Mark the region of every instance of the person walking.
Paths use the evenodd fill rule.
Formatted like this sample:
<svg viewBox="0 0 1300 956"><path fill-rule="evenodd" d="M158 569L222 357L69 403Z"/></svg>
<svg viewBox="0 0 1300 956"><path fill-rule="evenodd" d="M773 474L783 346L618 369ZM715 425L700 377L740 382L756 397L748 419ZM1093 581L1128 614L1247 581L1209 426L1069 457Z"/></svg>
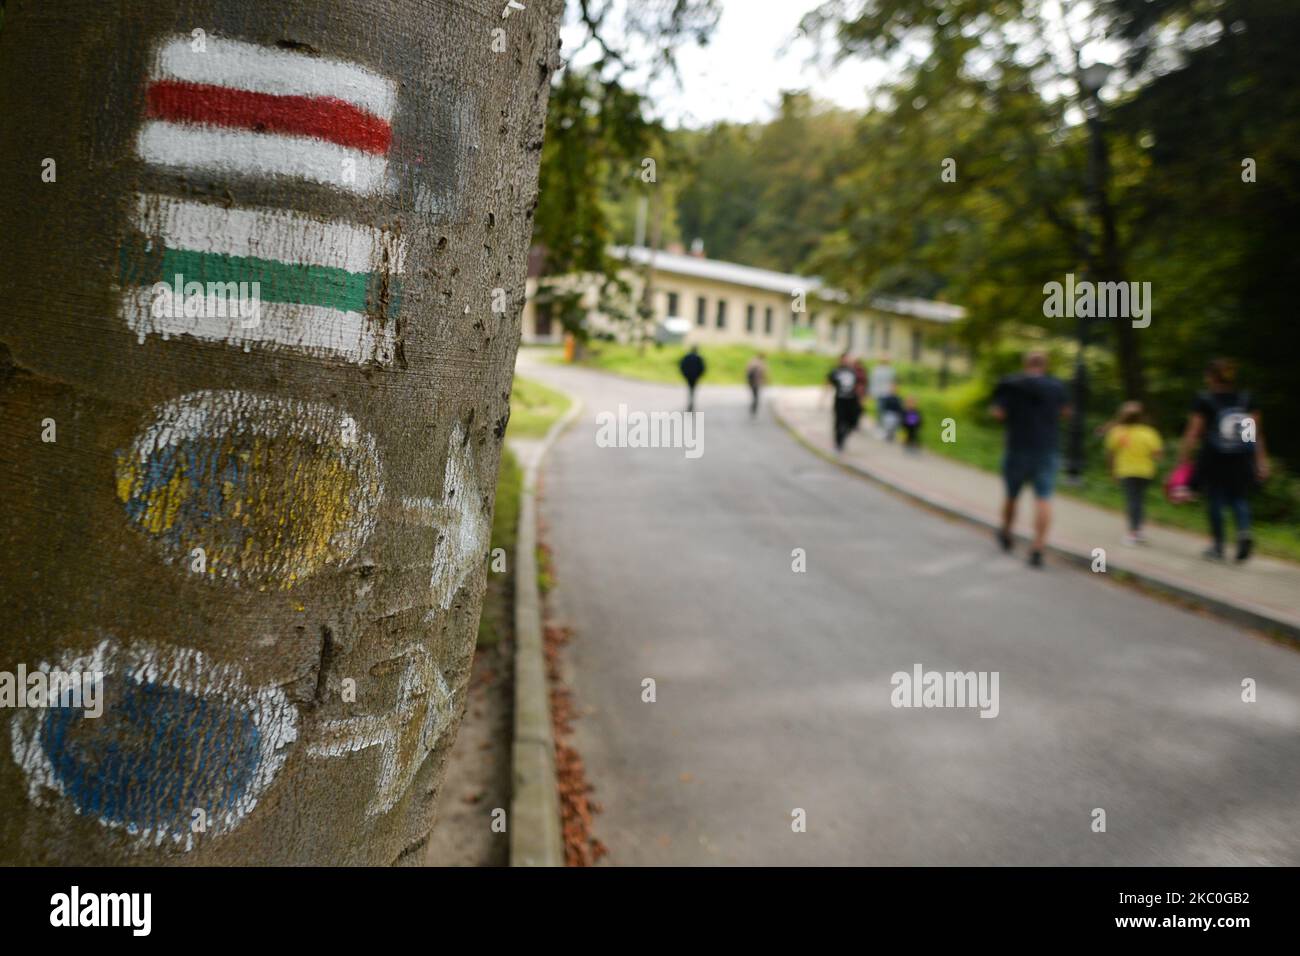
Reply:
<svg viewBox="0 0 1300 956"><path fill-rule="evenodd" d="M857 357L851 362L856 381L856 393L858 400L858 409L853 425L855 431L859 428L861 417L865 409L868 397L868 371L864 361L861 357Z"/></svg>
<svg viewBox="0 0 1300 956"><path fill-rule="evenodd" d="M761 388L765 385L767 377L767 370L764 353L759 352L751 359L746 368L746 378L752 394L752 399L750 408L751 418L756 417L759 406Z"/></svg>
<svg viewBox="0 0 1300 956"><path fill-rule="evenodd" d="M689 351L680 361L679 368L688 386L688 412L694 412L695 391L698 381L705 375L706 367L703 358L699 355L697 346L692 346Z"/></svg>
<svg viewBox="0 0 1300 956"><path fill-rule="evenodd" d="M1203 554L1209 560L1224 561L1225 528L1223 511L1232 511L1237 535L1236 561L1241 562L1249 558L1253 549L1249 496L1255 485L1267 479L1269 470L1260 415L1249 392L1238 388L1236 363L1220 358L1209 363L1205 375L1206 390L1195 395L1180 447L1179 465L1188 463L1199 446L1193 485L1203 490L1206 496L1212 543Z"/></svg>
<svg viewBox="0 0 1300 956"><path fill-rule="evenodd" d="M1030 482L1036 499L1034 531L1029 559L1030 567L1042 568L1042 553L1051 520L1051 502L1059 459L1058 450L1059 420L1071 412L1065 385L1047 372L1047 355L1039 350L1025 354L1022 373L1004 378L996 386L990 411L994 418L1005 424L1005 448L1002 468L1005 487L1002 521L997 536L1003 551L1010 552L1017 499L1023 486Z"/></svg>
<svg viewBox="0 0 1300 956"><path fill-rule="evenodd" d="M876 404L877 423L883 428L883 419L884 411L881 406L882 400L891 393L896 383L896 375L888 356L882 356L871 369L869 390L871 398Z"/></svg>
<svg viewBox="0 0 1300 956"><path fill-rule="evenodd" d="M897 393L896 385L891 383L886 394L877 400L877 407L879 424L883 432L884 441L892 443L903 419L904 407L901 399Z"/></svg>
<svg viewBox="0 0 1300 956"><path fill-rule="evenodd" d="M1125 543L1131 546L1147 542L1143 532L1144 506L1147 489L1156 473L1158 460L1163 453L1163 444L1159 433L1144 422L1144 409L1140 402L1128 401L1121 406L1114 424L1105 431L1104 445L1114 478L1119 482L1124 492L1128 525Z"/></svg>
<svg viewBox="0 0 1300 956"><path fill-rule="evenodd" d="M905 434L905 449L913 453L920 453L920 432L923 420L917 401L914 397L908 397L904 402L904 408L902 416L902 424Z"/></svg>
<svg viewBox="0 0 1300 956"><path fill-rule="evenodd" d="M834 436L836 451L842 451L847 437L852 430L861 413L861 406L857 393L857 380L847 352L841 355L838 365L829 373L828 380L833 391L834 401Z"/></svg>

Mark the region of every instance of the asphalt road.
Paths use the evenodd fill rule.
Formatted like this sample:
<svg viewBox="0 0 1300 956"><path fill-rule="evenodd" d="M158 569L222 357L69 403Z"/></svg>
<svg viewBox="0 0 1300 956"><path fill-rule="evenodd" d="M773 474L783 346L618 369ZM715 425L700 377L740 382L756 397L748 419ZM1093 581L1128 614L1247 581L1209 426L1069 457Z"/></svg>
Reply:
<svg viewBox="0 0 1300 956"><path fill-rule="evenodd" d="M558 583L550 601L556 617L576 630L566 658L582 717L575 737L603 810L594 825L614 864L1060 864L1105 865L1300 864L1300 653L1219 621L1194 614L1082 570L1053 564L1038 572L998 552L986 533L927 512L806 452L766 414L751 423L742 388L703 389L704 454L690 461L680 449L598 448L596 415L625 403L633 410L682 410L684 391L523 359L520 373L578 395L586 408L547 458L541 507ZM895 708L891 675L924 670L999 672L999 712L990 720L969 708ZM1257 681L1256 703L1241 700L1245 678ZM656 702L642 702L643 679L655 680ZM806 551L806 573L791 570L795 548ZM792 830L795 809L806 813L806 833ZM1093 832L1096 808L1105 810L1105 832Z"/></svg>

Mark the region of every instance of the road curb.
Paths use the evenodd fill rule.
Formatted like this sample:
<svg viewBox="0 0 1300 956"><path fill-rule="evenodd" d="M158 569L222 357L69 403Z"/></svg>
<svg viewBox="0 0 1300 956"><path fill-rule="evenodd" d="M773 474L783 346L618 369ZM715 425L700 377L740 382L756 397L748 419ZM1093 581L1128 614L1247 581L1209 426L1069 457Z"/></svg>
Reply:
<svg viewBox="0 0 1300 956"><path fill-rule="evenodd" d="M1209 611L1233 622L1280 637L1291 643L1300 645L1300 626L1262 612L1192 590L1144 571L1115 567L1108 572L1114 579L1127 579L1184 603ZM779 402L772 402L770 406L775 419L797 442L823 459L921 505L951 517L994 531L999 528L996 522L899 485L853 462L839 458L806 438L786 416ZM1092 560L1091 554L1048 543L1044 549L1058 558L1091 570ZM1026 544L1029 540L1026 535L1016 534L1017 540Z"/></svg>
<svg viewBox="0 0 1300 956"><path fill-rule="evenodd" d="M550 446L581 412L581 401L566 393L571 404L564 416L550 427L535 458L525 466L522 484L515 558L515 602L514 708L509 862L511 866L564 866L564 855L555 761L555 752L543 649L543 629L537 563L536 475Z"/></svg>

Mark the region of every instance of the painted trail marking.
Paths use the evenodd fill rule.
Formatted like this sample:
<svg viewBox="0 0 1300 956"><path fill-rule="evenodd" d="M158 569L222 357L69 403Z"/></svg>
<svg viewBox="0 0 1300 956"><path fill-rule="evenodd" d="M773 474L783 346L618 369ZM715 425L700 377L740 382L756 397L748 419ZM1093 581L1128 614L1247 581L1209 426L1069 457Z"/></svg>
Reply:
<svg viewBox="0 0 1300 956"><path fill-rule="evenodd" d="M290 588L321 568L349 561L373 532L383 494L378 453L373 437L358 430L355 420L328 405L230 391L197 391L158 406L154 419L117 458L117 495L134 525L161 545L166 561L188 566L195 548L203 548L206 575L232 583L250 583L262 588Z"/></svg>
<svg viewBox="0 0 1300 956"><path fill-rule="evenodd" d="M431 582L434 598L442 609L447 609L468 574L483 561L489 542L490 526L482 510L480 491L470 446L458 423L453 429L444 479L444 513L446 517L445 531L435 547Z"/></svg>
<svg viewBox="0 0 1300 956"><path fill-rule="evenodd" d="M441 503L431 497L422 497L404 496L401 502L401 512L403 518L413 524L426 527L434 527L448 519L449 515Z"/></svg>
<svg viewBox="0 0 1300 956"><path fill-rule="evenodd" d="M390 364L394 358L395 318L400 311L401 281L406 255L406 243L391 233L345 222L320 222L304 214L272 209L235 209L155 195L138 195L133 219L140 235L122 249L123 317L142 342L151 334L166 338L182 335L251 348L285 349L325 357L338 357L357 364ZM232 290L232 284L258 283L261 304L259 320L249 328L238 313L209 300L204 308L177 310L159 309L154 285L213 282Z"/></svg>
<svg viewBox="0 0 1300 956"><path fill-rule="evenodd" d="M453 695L427 648L413 644L400 652L407 662L400 678L394 710L387 713L327 721L313 733L307 750L313 756L336 757L374 747L380 747L380 762L374 792L367 808L367 814L373 816L387 812L394 807L408 789L424 759L448 727L452 717Z"/></svg>
<svg viewBox="0 0 1300 956"><path fill-rule="evenodd" d="M478 483L471 453L462 428L458 423L453 429L444 479L444 495L442 502L430 497L403 497L401 504L402 517L411 523L438 529L441 533L434 552L430 586L436 603L444 610L448 609L456 593L470 572L484 560L490 539L490 526L482 510Z"/></svg>
<svg viewBox="0 0 1300 956"><path fill-rule="evenodd" d="M285 762L288 746L298 738L297 711L278 687L253 687L236 665L215 661L196 650L138 644L125 647L106 639L87 654L68 658L59 665L103 673L104 716L86 721L74 707L21 712L11 720L11 755L27 777L29 799L44 806L52 793L64 798L77 814L93 817L108 828L125 830L143 845L160 845L168 841L193 849L195 810L204 811L207 833L215 836L233 829L250 814Z"/></svg>
<svg viewBox="0 0 1300 956"><path fill-rule="evenodd" d="M286 176L300 178L367 195L395 185L388 177L388 155L392 138L391 124L396 103L395 82L356 64L219 37L208 38L204 52L194 51L189 36L174 36L161 43L146 91L146 120L137 137L137 152L146 162L164 167L258 176Z"/></svg>

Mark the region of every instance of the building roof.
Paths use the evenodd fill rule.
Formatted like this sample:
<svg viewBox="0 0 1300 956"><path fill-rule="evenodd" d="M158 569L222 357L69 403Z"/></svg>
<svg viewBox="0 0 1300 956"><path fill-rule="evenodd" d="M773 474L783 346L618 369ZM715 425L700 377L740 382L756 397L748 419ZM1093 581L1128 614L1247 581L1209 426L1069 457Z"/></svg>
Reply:
<svg viewBox="0 0 1300 956"><path fill-rule="evenodd" d="M818 278L806 277L695 256L658 250L653 253L655 270L790 295L799 290L830 300L844 302L848 297L841 291L828 287ZM873 309L947 324L959 320L967 314L960 306L924 299L907 297L877 296L869 301ZM640 246L616 246L609 249L612 256L635 265L645 265L650 261L651 249Z"/></svg>
<svg viewBox="0 0 1300 956"><path fill-rule="evenodd" d="M947 323L955 322L965 317L966 311L963 307L932 300L910 297L875 296L870 301L871 307L883 311L912 316L931 321Z"/></svg>
<svg viewBox="0 0 1300 956"><path fill-rule="evenodd" d="M676 274L734 284L762 290L791 294L798 288L808 292L821 291L822 287L820 280L701 257L658 250L654 252L654 269ZM650 258L651 250L645 247L629 247L617 246L610 250L612 256L637 265L646 265Z"/></svg>

